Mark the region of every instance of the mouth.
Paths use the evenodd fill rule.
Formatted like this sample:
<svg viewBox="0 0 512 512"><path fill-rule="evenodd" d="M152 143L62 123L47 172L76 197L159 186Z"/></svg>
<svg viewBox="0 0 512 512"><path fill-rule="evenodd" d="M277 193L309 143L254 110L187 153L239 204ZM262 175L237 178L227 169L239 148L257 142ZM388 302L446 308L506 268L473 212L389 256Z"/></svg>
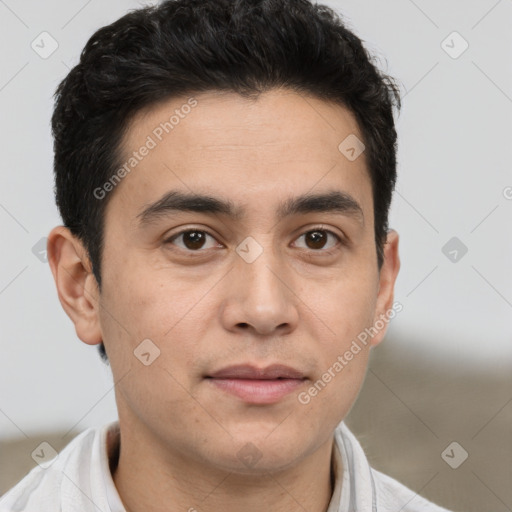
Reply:
<svg viewBox="0 0 512 512"><path fill-rule="evenodd" d="M238 365L224 368L205 377L217 390L237 397L246 403L259 404L270 404L278 402L303 385L308 378L300 371L284 365L272 365L264 368L260 368L250 365Z"/></svg>

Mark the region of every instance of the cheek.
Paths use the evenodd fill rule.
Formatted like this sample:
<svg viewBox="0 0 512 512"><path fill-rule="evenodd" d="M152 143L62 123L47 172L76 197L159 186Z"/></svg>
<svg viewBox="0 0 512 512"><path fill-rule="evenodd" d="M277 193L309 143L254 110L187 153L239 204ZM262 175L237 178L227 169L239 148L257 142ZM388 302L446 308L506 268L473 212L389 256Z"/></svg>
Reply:
<svg viewBox="0 0 512 512"><path fill-rule="evenodd" d="M311 309L317 317L316 324L320 323L328 334L325 340L325 348L330 355L337 354L342 351L366 328L370 326L373 321L376 302L376 292L377 286L375 278L353 272L352 276L346 276L342 278L332 279L322 287L321 292L310 293L307 302L312 305Z"/></svg>
<svg viewBox="0 0 512 512"><path fill-rule="evenodd" d="M355 401L360 390L365 376L369 353L369 347L362 347L360 352L349 361L342 356L340 366L332 365L330 373L334 375L322 393L322 399L324 402L322 407L333 420L334 424L339 423L348 413Z"/></svg>
<svg viewBox="0 0 512 512"><path fill-rule="evenodd" d="M139 270L139 275L135 274L136 264L133 268L127 267L125 272L110 275L106 283L101 314L102 330L114 377L117 382L116 391L119 396L118 407L132 409L142 418L157 417L164 424L173 424L177 429L186 428L181 419L193 415L199 415L194 401L190 397L188 375L195 363L194 341L199 335L198 313L194 307L204 293L200 288L187 288L187 294L179 280L173 280L172 286L160 276ZM184 413L178 417L168 415L177 408Z"/></svg>
<svg viewBox="0 0 512 512"><path fill-rule="evenodd" d="M100 311L102 332L105 344L109 353L112 367L117 369L116 375L121 376L130 368L138 369L141 364L134 353L146 344L150 353L159 354L154 364L166 368L182 380L186 377L185 373L196 364L199 341L205 337L211 324L207 317L214 309L209 302L210 298L207 293L212 286L211 278L199 283L191 283L165 270L143 265L142 261L137 262L135 258L131 258L124 268L120 267L105 275L105 284Z"/></svg>
<svg viewBox="0 0 512 512"><path fill-rule="evenodd" d="M178 321L186 315L187 309L191 309L190 303L198 300L193 288L188 288L185 292L185 287L179 279L171 279L169 275L151 265L146 261L134 255L130 258L120 262L116 265L111 265L110 272L105 273L105 289L104 294L105 309L110 308L113 318L103 315L107 321L116 320L127 328L131 337L135 340L154 337L160 339L173 328Z"/></svg>
<svg viewBox="0 0 512 512"><path fill-rule="evenodd" d="M338 356L343 357L344 351L333 353L329 359L329 364L325 366L311 383L297 398L300 404L299 409L302 413L301 427L314 432L322 432L322 435L326 440L334 428L346 417L353 405L361 388L365 375L369 352L369 348L362 348L360 352L349 361L342 359L338 361Z"/></svg>
<svg viewBox="0 0 512 512"><path fill-rule="evenodd" d="M317 373L311 386L303 397L304 402L310 401L309 406L320 414L329 425L335 425L348 413L360 390L366 371L370 348L369 340L364 340L364 330L372 324L376 301L375 292L376 283L373 276L364 278L364 274L354 274L341 279L331 281L324 288L324 293L310 296L309 300L315 305L314 311L315 315L311 317L319 329L313 339L316 339Z"/></svg>

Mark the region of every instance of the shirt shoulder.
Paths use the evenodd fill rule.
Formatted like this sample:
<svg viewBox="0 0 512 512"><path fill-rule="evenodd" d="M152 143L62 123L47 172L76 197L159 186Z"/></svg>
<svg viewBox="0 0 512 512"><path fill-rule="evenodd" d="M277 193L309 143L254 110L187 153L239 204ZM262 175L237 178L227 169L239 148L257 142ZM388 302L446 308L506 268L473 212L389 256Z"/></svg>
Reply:
<svg viewBox="0 0 512 512"><path fill-rule="evenodd" d="M94 496L94 476L100 470L96 454L99 450L104 431L109 425L101 427L88 429L78 435L49 463L35 467L20 481L0 498L0 512L53 512L57 510L63 512L85 512L101 510L108 510L101 495Z"/></svg>
<svg viewBox="0 0 512 512"><path fill-rule="evenodd" d="M342 496L342 503L337 512L345 512L349 510L367 510L373 512L395 512L399 510L403 512L452 512L424 498L406 486L389 476L371 467L362 447L354 435L343 421L335 431L335 440L342 457L344 476L344 482Z"/></svg>
<svg viewBox="0 0 512 512"><path fill-rule="evenodd" d="M379 510L387 511L395 510L398 504L402 512L452 512L447 509L437 505L421 496L417 493L391 477L372 468L371 469L375 484L377 496L377 500L380 506Z"/></svg>

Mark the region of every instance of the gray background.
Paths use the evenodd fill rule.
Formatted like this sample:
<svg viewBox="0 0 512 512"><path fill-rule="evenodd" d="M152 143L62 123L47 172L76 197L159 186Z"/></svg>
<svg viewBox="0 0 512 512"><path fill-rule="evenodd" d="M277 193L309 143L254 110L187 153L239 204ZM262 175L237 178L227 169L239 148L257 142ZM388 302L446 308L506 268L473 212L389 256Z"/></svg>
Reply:
<svg viewBox="0 0 512 512"><path fill-rule="evenodd" d="M369 1L344 0L323 2L336 8L381 62L381 66L401 82L403 105L399 120L399 177L389 224L400 233L401 269L394 297L403 304L403 311L392 321L385 345L376 349L361 399L367 417L355 406L353 424L368 451L388 441L379 432L400 434L394 439L399 444L404 432L417 427L423 433L403 449L417 457L414 447L427 449L434 462L447 490L464 467L469 468L459 481L477 495L463 499L459 490L444 494L444 506L463 504L462 510L512 510L512 495L509 488L512 447L510 429L499 430L489 439L483 435L512 416L512 240L512 174L510 167L512 104L512 0L450 1L415 0ZM75 432L116 418L112 376L93 348L81 343L60 305L48 264L44 260L44 238L53 226L61 223L53 200L52 145L49 124L54 89L76 60L91 33L131 9L151 2L83 0L22 1L0 0L0 118L1 162L0 221L2 236L0 283L1 338L0 379L0 439L30 441L43 432ZM393 466L382 453L375 462L426 495L431 475L425 465ZM460 470L452 470L440 459L441 451L456 439L471 453ZM396 408L383 409L378 393L392 393ZM48 32L59 48L44 59L30 45L47 52L54 43L41 32ZM457 245L444 247L455 236Z"/></svg>

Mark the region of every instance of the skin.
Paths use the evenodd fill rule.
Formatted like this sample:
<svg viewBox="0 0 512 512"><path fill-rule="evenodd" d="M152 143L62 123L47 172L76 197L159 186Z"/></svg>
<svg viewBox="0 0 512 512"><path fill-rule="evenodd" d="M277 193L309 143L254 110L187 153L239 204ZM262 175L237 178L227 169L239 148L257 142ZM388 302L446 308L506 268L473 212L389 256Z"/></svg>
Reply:
<svg viewBox="0 0 512 512"><path fill-rule="evenodd" d="M113 372L121 432L120 461L113 478L128 511L239 511L326 511L331 495L330 468L334 430L352 407L364 379L370 348L381 342L387 328L382 329L307 405L299 402L297 393L307 390L348 349L357 335L392 308L395 279L399 270L398 234L390 229L384 251L384 263L379 273L374 236L372 192L364 154L350 162L337 147L351 133L363 139L352 112L340 106L285 90L271 90L254 102L232 93L209 92L195 96L199 104L116 187L106 210L105 245L102 262L102 289L100 294L84 246L60 225L49 234L48 253L61 304L74 323L78 337L88 345L104 342ZM298 368L307 378L300 388L273 404L250 404L213 386L204 376L229 365L246 363L262 368L276 362ZM207 193L245 207L245 215L236 221L224 215L188 212L172 213L141 229L137 216L141 210L170 190ZM348 193L361 205L364 220L328 211L301 214L276 222L277 203L290 196L332 190ZM131 121L122 147L127 159L157 126L188 100L175 98L138 113ZM264 252L249 264L234 250L248 235L256 239ZM146 367L132 353L148 337L159 348L161 355ZM208 231L203 248L194 249L184 236L165 242L184 228ZM255 446L262 458L249 468L236 454L248 443ZM320 226L344 238L343 245L331 235L315 246L306 233Z"/></svg>

